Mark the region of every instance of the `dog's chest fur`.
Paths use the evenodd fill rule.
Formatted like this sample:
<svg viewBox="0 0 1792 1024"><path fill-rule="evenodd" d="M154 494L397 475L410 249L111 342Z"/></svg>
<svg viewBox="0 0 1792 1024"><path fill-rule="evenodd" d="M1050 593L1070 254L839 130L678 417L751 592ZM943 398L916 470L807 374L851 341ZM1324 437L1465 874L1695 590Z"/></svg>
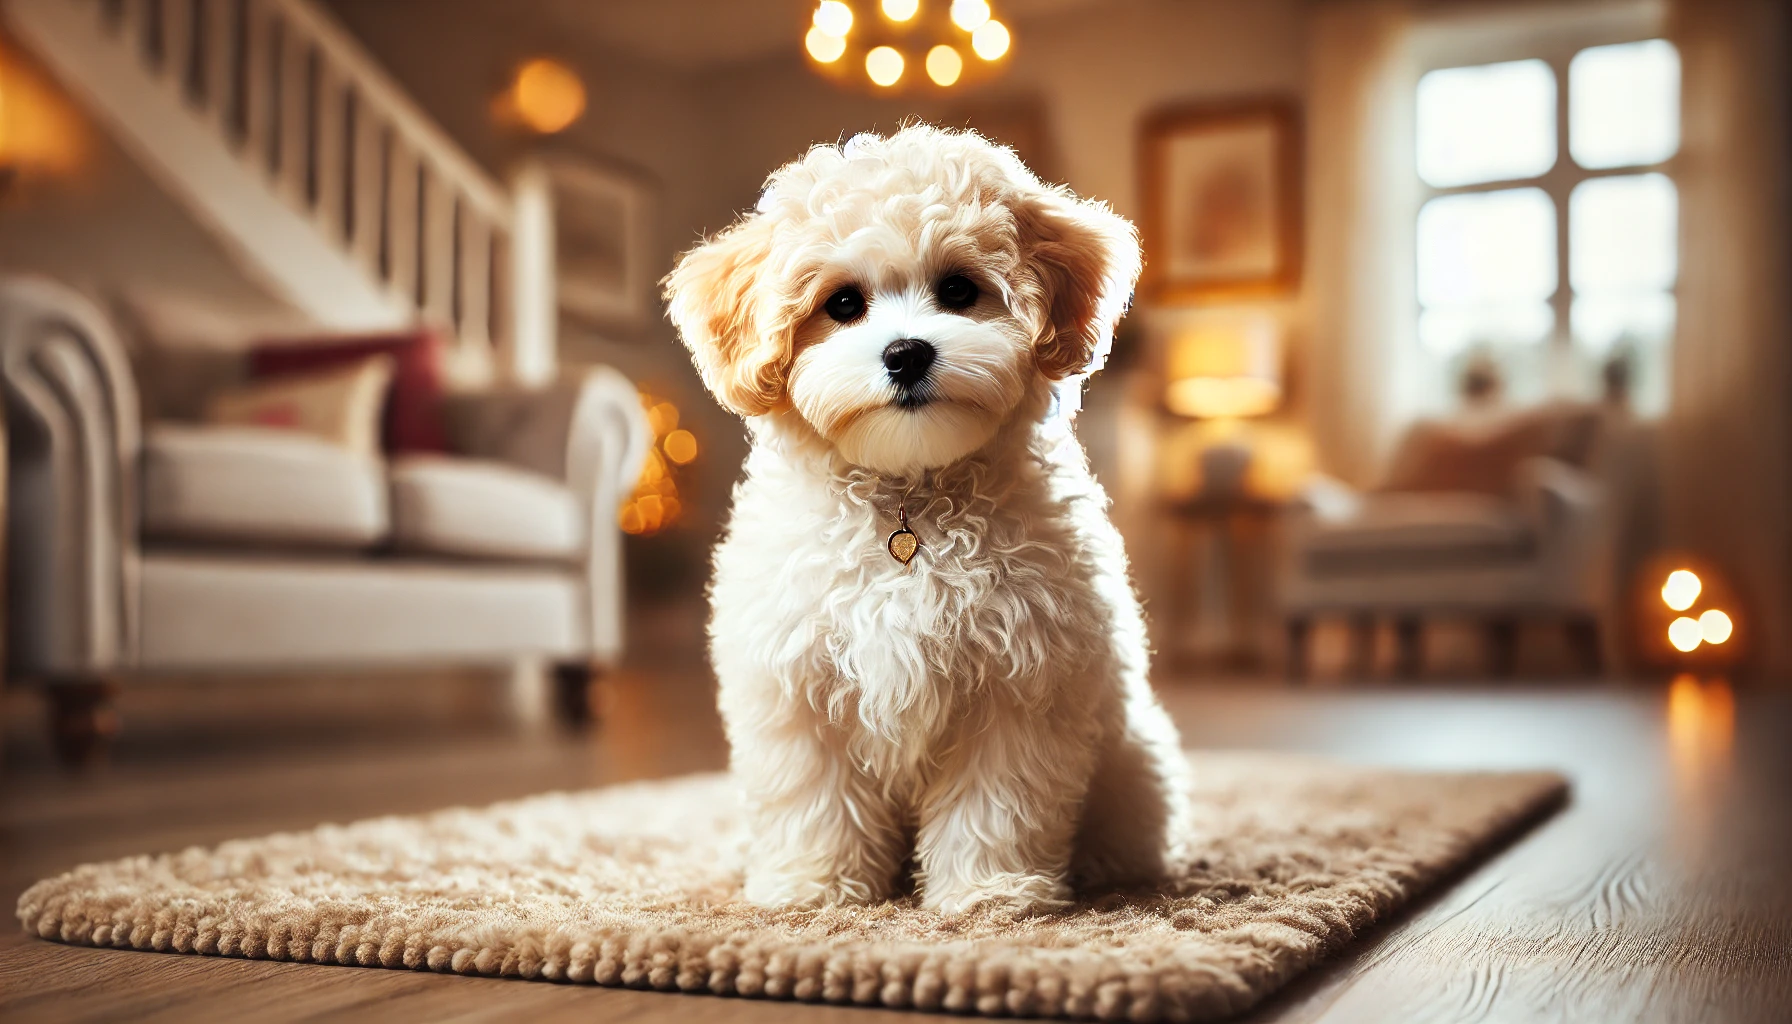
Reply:
<svg viewBox="0 0 1792 1024"><path fill-rule="evenodd" d="M1067 639L1101 634L1101 621L1110 617L1078 517L1103 514L1098 496L1065 494L1045 468L1030 460L1003 474L985 466L909 495L905 505L922 548L906 570L885 549L902 495L864 479L843 479L819 473L814 464L782 452L755 450L736 496L729 532L717 552L714 590L713 652L725 689L732 685L776 686L781 700L814 708L839 732L857 760L880 775L935 755L977 701L997 701L1014 713L1044 713L1055 704L1065 680L1106 666L1111 654Z"/></svg>

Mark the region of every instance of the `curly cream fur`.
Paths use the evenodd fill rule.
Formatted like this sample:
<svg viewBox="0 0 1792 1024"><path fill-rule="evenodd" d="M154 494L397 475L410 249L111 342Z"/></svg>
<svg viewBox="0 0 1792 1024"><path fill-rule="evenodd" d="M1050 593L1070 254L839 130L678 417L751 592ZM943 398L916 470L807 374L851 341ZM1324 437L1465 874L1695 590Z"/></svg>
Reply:
<svg viewBox="0 0 1792 1024"><path fill-rule="evenodd" d="M1041 183L1009 152L971 133L920 126L818 148L771 175L756 212L684 258L666 281L670 314L717 399L747 418L753 442L726 535L716 550L711 645L736 774L745 788L754 828L746 895L764 904L878 900L892 894L911 855L925 905L952 913L993 898L1024 910L1061 904L1072 886L1147 880L1162 873L1183 779L1177 734L1148 685L1146 639L1120 541L1068 422L1081 376L1098 367L1140 265L1133 228L1102 206ZM921 405L901 404L880 360L885 347L898 338L924 339L938 352ZM970 309L942 309L932 289L948 273L973 277L983 295ZM908 570L883 549L901 506L923 546ZM869 299L864 317L840 325L820 310L828 294L850 284Z"/></svg>

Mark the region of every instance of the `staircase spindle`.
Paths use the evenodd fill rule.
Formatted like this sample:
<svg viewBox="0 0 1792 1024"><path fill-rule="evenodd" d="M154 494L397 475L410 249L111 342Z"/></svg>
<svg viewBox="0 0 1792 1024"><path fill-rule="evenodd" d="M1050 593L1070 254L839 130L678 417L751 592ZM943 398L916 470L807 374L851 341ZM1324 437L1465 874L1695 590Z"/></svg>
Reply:
<svg viewBox="0 0 1792 1024"><path fill-rule="evenodd" d="M315 213L319 226L334 243L343 244L348 240L344 224L347 184L345 180L346 162L348 157L347 128L344 106L346 95L339 72L319 53L313 50L312 121L314 125L314 143L311 159L314 187Z"/></svg>
<svg viewBox="0 0 1792 1024"><path fill-rule="evenodd" d="M236 13L235 0L194 0L199 6L199 18L204 28L204 59L200 74L203 80L201 109L226 139L234 143L235 135L232 120L236 96L234 68L236 42Z"/></svg>
<svg viewBox="0 0 1792 1024"><path fill-rule="evenodd" d="M386 228L387 280L391 292L415 303L420 287L420 256L417 245L420 228L418 216L418 158L397 132L393 132L388 141L387 162Z"/></svg>
<svg viewBox="0 0 1792 1024"><path fill-rule="evenodd" d="M457 327L462 344L488 347L491 339L489 330L491 273L489 261L492 249L490 223L482 217L463 207L461 212L460 229Z"/></svg>
<svg viewBox="0 0 1792 1024"><path fill-rule="evenodd" d="M370 274L384 279L380 256L382 228L386 218L384 189L385 131L375 113L365 102L361 92L351 90L349 94L353 117L352 165L349 171L348 191L352 213L349 224L348 245L353 258Z"/></svg>
<svg viewBox="0 0 1792 1024"><path fill-rule="evenodd" d="M430 173L425 180L423 212L424 220L421 245L424 270L424 286L421 308L426 317L438 323L448 324L453 322L453 295L455 271L454 236L455 197L441 177Z"/></svg>
<svg viewBox="0 0 1792 1024"><path fill-rule="evenodd" d="M310 154L306 146L310 129L307 64L307 53L309 42L290 20L284 20L279 38L280 62L278 119L279 157L276 174L279 189L296 208L308 208L307 183Z"/></svg>

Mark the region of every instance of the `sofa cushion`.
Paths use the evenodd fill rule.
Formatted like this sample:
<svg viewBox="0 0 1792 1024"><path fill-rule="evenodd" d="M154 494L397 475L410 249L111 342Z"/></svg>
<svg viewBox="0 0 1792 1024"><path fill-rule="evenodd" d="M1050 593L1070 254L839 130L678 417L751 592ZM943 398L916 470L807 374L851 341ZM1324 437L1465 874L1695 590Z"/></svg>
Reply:
<svg viewBox="0 0 1792 1024"><path fill-rule="evenodd" d="M569 560L581 553L583 530L581 506L567 487L550 477L498 462L447 456L407 456L394 461L390 470L393 546L404 551L475 558L543 560Z"/></svg>
<svg viewBox="0 0 1792 1024"><path fill-rule="evenodd" d="M159 423L148 430L144 446L143 531L151 537L244 543L362 548L379 542L387 532L387 502L381 463L314 436L288 430L256 427L205 427Z"/></svg>
<svg viewBox="0 0 1792 1024"><path fill-rule="evenodd" d="M1354 514L1340 518L1315 520L1305 546L1310 571L1320 575L1410 571L1446 570L1526 559L1534 552L1534 534L1510 501L1481 494L1448 492L1424 494L1385 493L1368 495Z"/></svg>

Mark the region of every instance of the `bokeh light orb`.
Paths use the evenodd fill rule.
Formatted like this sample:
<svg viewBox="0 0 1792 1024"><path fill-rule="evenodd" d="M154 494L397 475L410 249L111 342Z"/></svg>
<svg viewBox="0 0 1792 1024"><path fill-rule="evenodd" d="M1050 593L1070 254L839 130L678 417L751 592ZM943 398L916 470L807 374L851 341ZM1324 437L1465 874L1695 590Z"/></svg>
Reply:
<svg viewBox="0 0 1792 1024"><path fill-rule="evenodd" d="M868 77L877 85L883 87L893 86L903 75L905 62L900 52L889 46L878 46L867 53L865 65Z"/></svg>
<svg viewBox="0 0 1792 1024"><path fill-rule="evenodd" d="M1682 616L1676 619L1669 625L1667 634L1670 644L1677 650L1683 653L1689 653L1698 648L1702 641L1702 630L1698 621L1689 617Z"/></svg>
<svg viewBox="0 0 1792 1024"><path fill-rule="evenodd" d="M831 36L846 37L852 26L854 18L851 8L839 0L823 0L816 9L812 17L814 27Z"/></svg>
<svg viewBox="0 0 1792 1024"><path fill-rule="evenodd" d="M822 63L831 63L837 60L845 53L846 41L842 36L831 35L816 27L811 27L805 37L805 48L812 58Z"/></svg>
<svg viewBox="0 0 1792 1024"><path fill-rule="evenodd" d="M1674 611L1684 611L1691 607L1698 598L1703 588L1702 582L1693 571L1685 569L1677 569L1669 574L1661 588L1662 601Z"/></svg>
<svg viewBox="0 0 1792 1024"><path fill-rule="evenodd" d="M1729 615L1719 609L1708 609L1699 616L1698 621L1702 642L1710 644L1722 644L1730 639L1734 631L1734 624Z"/></svg>
<svg viewBox="0 0 1792 1024"><path fill-rule="evenodd" d="M914 17L919 8L919 0L882 0L881 8L887 17L896 22L904 22Z"/></svg>
<svg viewBox="0 0 1792 1024"><path fill-rule="evenodd" d="M987 61L992 61L1000 58L1008 51L1011 39L1008 29L1000 22L991 20L978 27L972 34L972 48L977 55Z"/></svg>
<svg viewBox="0 0 1792 1024"><path fill-rule="evenodd" d="M948 45L942 44L934 47L929 51L925 63L926 70L929 78L939 86L946 87L956 84L962 72L964 64L963 59L956 49Z"/></svg>
<svg viewBox="0 0 1792 1024"><path fill-rule="evenodd" d="M567 128L583 113L587 100L584 85L577 75L559 62L544 57L527 61L518 71L513 88L513 96L517 113L528 128L541 134L554 134Z"/></svg>

